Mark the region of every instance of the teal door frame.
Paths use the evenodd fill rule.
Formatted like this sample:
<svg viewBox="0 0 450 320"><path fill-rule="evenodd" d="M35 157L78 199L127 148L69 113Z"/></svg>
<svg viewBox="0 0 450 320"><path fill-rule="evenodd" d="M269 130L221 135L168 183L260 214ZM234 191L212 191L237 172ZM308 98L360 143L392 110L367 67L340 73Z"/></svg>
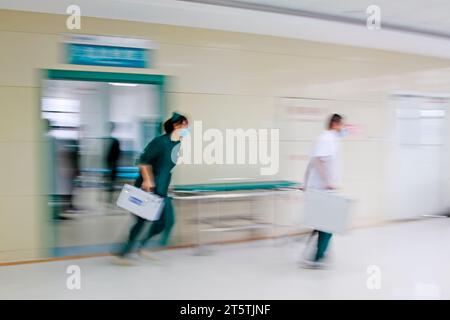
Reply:
<svg viewBox="0 0 450 320"><path fill-rule="evenodd" d="M162 122L166 112L166 98L165 94L166 90L167 76L163 75L155 74L125 73L117 72L85 71L74 70L54 69L46 69L42 71L42 80L57 80L80 81L108 82L121 83L131 83L155 85L158 89L158 97L160 116L160 122ZM68 247L57 247L58 241L56 224L52 224L53 236L53 246L51 252L52 255L57 257L64 256L74 256L92 254L111 252L111 250L115 250L120 244L116 243L99 245L91 245Z"/></svg>
<svg viewBox="0 0 450 320"><path fill-rule="evenodd" d="M58 80L81 81L107 82L128 83L149 84L158 86L158 92L159 104L161 115L161 122L166 110L165 88L166 87L166 75L150 74L124 73L89 71L65 70L55 69L47 69L43 71L43 78L49 80Z"/></svg>

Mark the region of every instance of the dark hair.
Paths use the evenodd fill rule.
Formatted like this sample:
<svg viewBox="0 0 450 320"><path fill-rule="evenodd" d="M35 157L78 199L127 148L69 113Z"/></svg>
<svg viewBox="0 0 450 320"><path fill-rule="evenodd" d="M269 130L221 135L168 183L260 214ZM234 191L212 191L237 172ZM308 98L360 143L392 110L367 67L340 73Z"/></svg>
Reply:
<svg viewBox="0 0 450 320"><path fill-rule="evenodd" d="M340 123L342 121L343 117L341 115L337 114L333 114L329 119L328 125L328 129L331 129L333 124L338 123Z"/></svg>
<svg viewBox="0 0 450 320"><path fill-rule="evenodd" d="M168 134L172 133L174 130L174 126L178 124L181 124L188 121L186 117L182 115L175 112L174 112L171 117L166 121L164 123L164 131Z"/></svg>

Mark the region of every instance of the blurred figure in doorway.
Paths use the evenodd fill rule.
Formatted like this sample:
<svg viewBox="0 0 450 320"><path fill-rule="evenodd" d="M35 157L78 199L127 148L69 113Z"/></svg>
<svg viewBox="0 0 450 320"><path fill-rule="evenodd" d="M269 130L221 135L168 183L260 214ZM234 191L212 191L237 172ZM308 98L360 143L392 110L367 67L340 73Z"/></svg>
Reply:
<svg viewBox="0 0 450 320"><path fill-rule="evenodd" d="M48 198L48 206L52 213L52 218L56 220L60 219L59 213L57 193L57 188L56 184L57 180L57 175L55 169L57 168L56 163L56 138L52 134L52 126L50 120L46 119L42 120L44 132L44 144L45 148L44 153L44 171L46 175L45 186L45 191Z"/></svg>
<svg viewBox="0 0 450 320"><path fill-rule="evenodd" d="M107 184L108 200L107 198L108 203L113 203L113 198L115 183L117 179L117 175L120 156L121 152L120 147L120 143L118 139L112 136L112 134L115 128L115 124L112 122L108 122L108 130L109 136L105 138L105 160L106 168L108 171L106 180Z"/></svg>

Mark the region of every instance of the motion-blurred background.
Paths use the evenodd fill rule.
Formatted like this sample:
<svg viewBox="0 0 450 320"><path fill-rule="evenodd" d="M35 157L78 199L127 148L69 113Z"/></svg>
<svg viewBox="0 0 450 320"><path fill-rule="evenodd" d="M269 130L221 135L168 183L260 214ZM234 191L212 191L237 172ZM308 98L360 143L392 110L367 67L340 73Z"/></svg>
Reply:
<svg viewBox="0 0 450 320"><path fill-rule="evenodd" d="M279 190L302 182L313 140L324 128L327 117L333 113L343 113L351 134L343 140L343 193L356 200L352 226L358 227L428 215L448 214L450 191L449 151L450 41L449 2L444 0L377 1L381 11L381 29L371 30L366 26L368 1L284 1L274 0L234 1L130 1L0 1L0 262L108 252L120 243L128 229L129 215L114 205L122 184L133 181L137 172L134 161L149 140L158 134L163 120L174 111L186 114L191 121L202 121L204 129L253 128L280 128L279 172L272 176L260 176L259 165L181 165L174 170L174 189L209 194L236 194L244 190L249 194L224 201L175 199L178 218L171 245L184 245L296 234L305 230L297 221L299 195ZM111 182L108 160L112 144L119 142L116 179ZM71 4L81 8L81 29L69 29L67 24L72 12L65 12ZM256 197L262 189L268 196ZM207 230L234 232L201 232Z"/></svg>

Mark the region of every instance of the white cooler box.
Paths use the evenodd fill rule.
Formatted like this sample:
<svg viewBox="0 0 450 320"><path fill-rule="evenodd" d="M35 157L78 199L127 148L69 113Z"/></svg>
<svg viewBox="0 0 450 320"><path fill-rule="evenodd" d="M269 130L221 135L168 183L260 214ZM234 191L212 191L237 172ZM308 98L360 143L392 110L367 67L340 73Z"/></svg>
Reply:
<svg viewBox="0 0 450 320"><path fill-rule="evenodd" d="M302 224L308 227L322 231L333 233L341 233L346 231L349 225L351 207L353 201L333 191L317 190L307 190L305 194L302 219Z"/></svg>
<svg viewBox="0 0 450 320"><path fill-rule="evenodd" d="M164 199L161 197L155 194L147 192L126 183L123 187L121 192L117 201L117 206L130 212L135 215L150 221L154 221L158 220L161 214L164 204Z"/></svg>

